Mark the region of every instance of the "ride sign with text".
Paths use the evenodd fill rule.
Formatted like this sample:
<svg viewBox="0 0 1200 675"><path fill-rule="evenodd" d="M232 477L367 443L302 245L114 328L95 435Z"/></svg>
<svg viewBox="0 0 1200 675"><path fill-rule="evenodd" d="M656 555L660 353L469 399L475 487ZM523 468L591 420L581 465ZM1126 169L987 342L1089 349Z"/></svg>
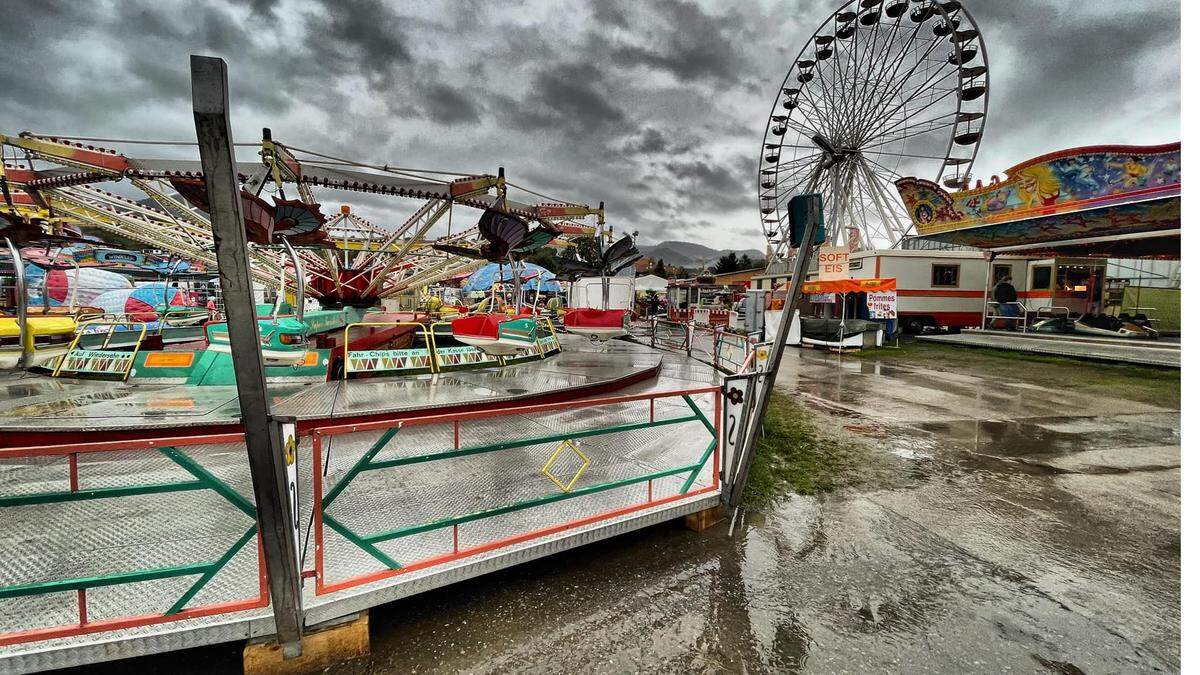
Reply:
<svg viewBox="0 0 1200 675"><path fill-rule="evenodd" d="M822 246L818 251L818 268L819 280L823 281L849 279L849 261L850 253L848 247L836 246Z"/></svg>

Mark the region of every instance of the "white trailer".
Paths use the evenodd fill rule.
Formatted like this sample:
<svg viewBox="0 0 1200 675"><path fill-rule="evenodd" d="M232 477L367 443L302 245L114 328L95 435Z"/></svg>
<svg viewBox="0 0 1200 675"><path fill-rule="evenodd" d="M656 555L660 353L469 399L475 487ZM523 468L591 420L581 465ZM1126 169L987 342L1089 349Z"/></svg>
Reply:
<svg viewBox="0 0 1200 675"><path fill-rule="evenodd" d="M981 251L929 250L874 250L852 253L850 257L850 276L854 278L895 278L897 282L897 314L899 327L909 332L921 332L925 327L942 328L981 327L986 303L990 300L992 289L1002 278L1009 277L1031 319L1038 311L1077 315L1101 311L1100 292L1104 285L1105 259L1071 258L1042 258L1013 255L998 255L989 266L986 253Z"/></svg>

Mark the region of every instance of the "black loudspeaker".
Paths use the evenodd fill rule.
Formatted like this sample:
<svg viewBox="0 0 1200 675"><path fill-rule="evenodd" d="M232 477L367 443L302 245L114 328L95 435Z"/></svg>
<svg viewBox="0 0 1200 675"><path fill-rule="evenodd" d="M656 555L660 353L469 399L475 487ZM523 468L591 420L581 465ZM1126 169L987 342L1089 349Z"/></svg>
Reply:
<svg viewBox="0 0 1200 675"><path fill-rule="evenodd" d="M790 229L790 244L793 248L802 246L805 241L805 236L808 228L816 228L813 239L811 244L818 245L825 242L825 231L822 196L818 193L796 195L788 201L788 209Z"/></svg>

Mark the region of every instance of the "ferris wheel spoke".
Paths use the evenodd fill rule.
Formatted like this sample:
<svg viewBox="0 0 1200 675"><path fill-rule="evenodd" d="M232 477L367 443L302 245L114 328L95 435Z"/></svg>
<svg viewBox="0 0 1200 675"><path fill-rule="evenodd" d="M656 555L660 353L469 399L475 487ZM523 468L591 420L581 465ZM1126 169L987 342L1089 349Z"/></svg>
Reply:
<svg viewBox="0 0 1200 675"><path fill-rule="evenodd" d="M913 98L916 92L910 91L906 93L905 86L920 68L921 64L926 62L925 59L937 43L935 41L922 56L919 62L909 69L901 80L884 92L884 96L876 110L892 110L892 104L896 102L896 97L905 92L906 96L898 103L902 105ZM947 61L939 65L935 71L935 75L947 66L954 66ZM951 67L949 74L957 73L957 67ZM873 117L871 124L875 122ZM929 82L929 78L925 82Z"/></svg>
<svg viewBox="0 0 1200 675"><path fill-rule="evenodd" d="M885 226L889 226L893 236L888 236L893 245L909 230L906 220L901 218L893 206L893 201L888 198L893 192L888 190L881 179L864 164L860 164L859 168L863 173L874 196L877 208L881 208L881 215L883 215L882 209L886 209L886 216L891 216L884 218Z"/></svg>
<svg viewBox="0 0 1200 675"><path fill-rule="evenodd" d="M863 52L872 48L878 33L877 29L871 31L872 47L867 47L858 40L863 31L855 30L851 40L849 55L853 62L853 75L850 85L850 99L849 106L851 119L855 118L860 104L860 95L859 86L861 78L861 67L864 56Z"/></svg>
<svg viewBox="0 0 1200 675"><path fill-rule="evenodd" d="M787 168L787 172L781 171L776 172L775 179L776 189L784 183L790 180L795 176L819 162L821 155L817 154L798 160L793 160Z"/></svg>
<svg viewBox="0 0 1200 675"><path fill-rule="evenodd" d="M944 155L928 155L894 152L878 150L871 150L871 154L905 157L909 157L921 159L940 160L944 159Z"/></svg>
<svg viewBox="0 0 1200 675"><path fill-rule="evenodd" d="M792 118L789 118L786 123L786 126L791 128L800 134L811 137L811 135L822 133L822 130L806 125L799 121Z"/></svg>
<svg viewBox="0 0 1200 675"><path fill-rule="evenodd" d="M826 82L824 70L818 63L813 69L821 83L820 92L823 102L825 102L828 113L828 127L827 131L832 135L836 135L840 130L840 114L835 100L830 100L833 90L833 82ZM834 73L830 72L832 78Z"/></svg>
<svg viewBox="0 0 1200 675"><path fill-rule="evenodd" d="M798 167L787 175L781 178L777 178L774 190L777 198L780 194L784 194L794 188L796 184L803 183L814 175L822 171L821 162L814 160ZM783 188L786 186L791 186L786 189Z"/></svg>
<svg viewBox="0 0 1200 675"><path fill-rule="evenodd" d="M960 111L952 110L940 115L916 122L911 122L907 117L901 117L891 125L873 134L870 143L862 145L860 149L866 149L905 138L914 137L944 128L955 127L958 123L957 118ZM934 123L948 118L948 120L937 124ZM924 127L915 130L914 127Z"/></svg>
<svg viewBox="0 0 1200 675"><path fill-rule="evenodd" d="M866 162L875 167L878 171L884 173L890 182L898 179L902 176L895 171L873 160L869 157L865 155L859 156Z"/></svg>
<svg viewBox="0 0 1200 675"><path fill-rule="evenodd" d="M896 36L903 32L902 23L898 20L891 22L881 21L872 32L873 36L869 57L867 73L878 73L881 65L887 61L894 45ZM862 95L861 100L864 105L869 105L881 81L881 77L874 77L869 81L863 77ZM880 49L877 39L885 24L890 26L884 45ZM915 30L909 39L915 35Z"/></svg>
<svg viewBox="0 0 1200 675"><path fill-rule="evenodd" d="M928 57L937 46L942 44L942 40L929 40L921 54L915 58L911 66L902 77L889 87L885 89L880 99L881 106L887 106L898 95L904 91L904 87L913 76L924 66L928 68ZM901 68L907 64L903 56L897 60L893 69L887 78L893 80L899 75ZM954 65L947 62L938 65L939 70L943 65Z"/></svg>
<svg viewBox="0 0 1200 675"><path fill-rule="evenodd" d="M901 24L898 20L890 23L891 29L888 33L888 39L882 49L874 50L871 60L869 64L868 72L877 72L878 66L883 64L889 56L896 37L901 31ZM869 92L865 81L863 86L864 102L870 102L878 88L881 78L876 77L872 79ZM876 36L880 31L875 31Z"/></svg>
<svg viewBox="0 0 1200 675"><path fill-rule="evenodd" d="M947 79L956 75L956 70L951 70L935 80L927 80L917 89L902 92L898 91L893 93L887 100L881 101L871 116L865 123L865 128L875 130L887 124L898 114L904 113L908 116L918 114L943 99L948 94L957 92L956 88L943 90L940 96L935 90L936 85ZM914 104L920 106L916 111L906 112L905 108ZM924 100L920 97L928 92L930 100Z"/></svg>
<svg viewBox="0 0 1200 675"><path fill-rule="evenodd" d="M905 116L901 118L903 120L907 118L910 119L922 113L940 102L949 96L957 93L957 90L949 90L933 100L926 103L916 110L910 113L905 113ZM884 124L890 121L890 117L882 119L876 126L880 124ZM899 112L904 112L899 109L891 114L892 118ZM930 119L936 120L947 115L944 114ZM956 108L953 112L956 118L958 111Z"/></svg>
<svg viewBox="0 0 1200 675"><path fill-rule="evenodd" d="M925 80L915 89L906 93L905 100L886 110L882 117L886 117L908 102L913 101L920 103L919 99L928 92L933 103L950 93L955 93L959 90L957 86L941 89L942 95L933 98L939 90L938 85L950 78L957 80L958 68L952 68L939 77L935 77L943 66L934 75Z"/></svg>
<svg viewBox="0 0 1200 675"><path fill-rule="evenodd" d="M892 62L889 68L883 71L877 80L872 92L872 100L875 100L875 95L878 91L878 84L881 82L890 82L895 78L905 63L905 58L912 47L919 44L919 31L918 27L911 27L908 39L898 53L894 55L889 54ZM897 19L897 25L901 21Z"/></svg>
<svg viewBox="0 0 1200 675"><path fill-rule="evenodd" d="M777 186L776 200L777 206L782 204L784 199L788 197L799 188L803 187L805 193L812 192L814 187L819 184L822 174L826 173L819 163L811 167L808 173L794 181L792 181L786 189L779 191Z"/></svg>
<svg viewBox="0 0 1200 675"><path fill-rule="evenodd" d="M885 199L881 200L890 208L898 202L898 194L893 185L889 186L899 176L864 157L864 161L858 164L858 168L863 174L875 187ZM892 216L896 215L893 210Z"/></svg>
<svg viewBox="0 0 1200 675"><path fill-rule="evenodd" d="M831 132L832 126L831 121L834 115L832 111L819 106L817 102L808 94L808 87L803 87L800 94L797 95L797 104L806 103L811 111L810 120L815 119L817 128L809 127L810 132L815 131L827 135ZM800 95L803 95L803 100L798 99ZM788 119L790 120L795 116L794 115Z"/></svg>
<svg viewBox="0 0 1200 675"><path fill-rule="evenodd" d="M957 125L954 121L950 121L935 125L926 125L915 129L909 125L882 136L875 136L872 142L861 145L860 150L864 152L868 152L875 148L890 147L898 143L904 143Z"/></svg>
<svg viewBox="0 0 1200 675"><path fill-rule="evenodd" d="M830 87L829 92L835 99L834 109L837 113L836 125L834 129L835 136L841 136L846 132L847 113L845 103L845 72L842 62L845 51L841 42L835 39L831 44L834 52L833 56L828 61L832 64L830 68L832 81L836 86L836 90Z"/></svg>

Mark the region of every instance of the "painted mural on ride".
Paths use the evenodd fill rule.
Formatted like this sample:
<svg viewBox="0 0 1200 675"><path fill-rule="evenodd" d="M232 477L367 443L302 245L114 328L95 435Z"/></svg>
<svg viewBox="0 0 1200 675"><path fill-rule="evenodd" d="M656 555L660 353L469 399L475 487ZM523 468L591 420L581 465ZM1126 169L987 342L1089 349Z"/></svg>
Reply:
<svg viewBox="0 0 1200 675"><path fill-rule="evenodd" d="M1179 142L1156 146L1098 146L1069 149L1040 156L1010 168L1004 181L995 176L990 184L950 193L931 181L909 176L896 181L897 188L919 235L932 235L955 230L1020 221L1049 215L1074 214L1072 218L1057 218L1031 230L1027 224L1011 228L1011 232L991 230L987 239L994 245L1034 240L1058 239L1082 233L1102 235L1140 231L1178 222L1181 179L1181 147ZM1121 205L1119 212L1101 208Z"/></svg>

